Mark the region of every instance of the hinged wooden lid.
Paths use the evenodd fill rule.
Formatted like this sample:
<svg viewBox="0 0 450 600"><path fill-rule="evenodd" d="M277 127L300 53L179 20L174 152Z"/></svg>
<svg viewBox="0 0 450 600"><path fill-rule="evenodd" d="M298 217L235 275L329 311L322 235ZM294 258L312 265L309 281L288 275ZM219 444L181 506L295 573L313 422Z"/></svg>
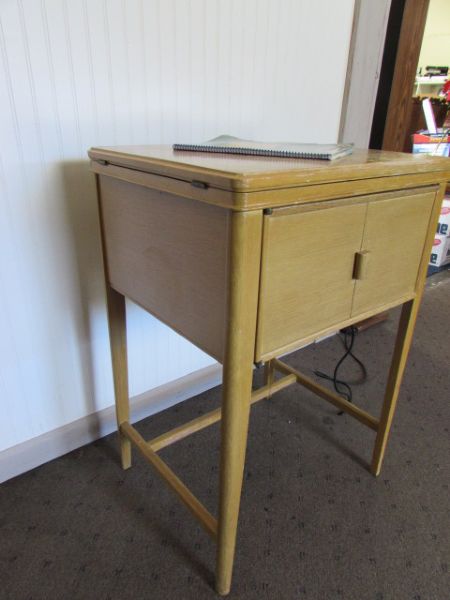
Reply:
<svg viewBox="0 0 450 600"><path fill-rule="evenodd" d="M198 186L210 187L237 192L249 192L326 183L424 173L436 173L436 183L450 179L450 159L425 155L400 153L374 150L355 150L353 154L333 161L323 160L309 160L257 157L196 152L174 151L171 146L149 146L125 146L93 148L89 151L90 158L103 164L110 164L190 182Z"/></svg>

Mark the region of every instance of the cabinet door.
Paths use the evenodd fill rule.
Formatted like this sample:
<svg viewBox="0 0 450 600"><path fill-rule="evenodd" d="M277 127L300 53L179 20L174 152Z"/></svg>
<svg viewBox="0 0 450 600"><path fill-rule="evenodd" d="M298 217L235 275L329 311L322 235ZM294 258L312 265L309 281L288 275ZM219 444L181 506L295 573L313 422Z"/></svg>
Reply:
<svg viewBox="0 0 450 600"><path fill-rule="evenodd" d="M261 269L260 299L256 348L256 361L275 356L294 347L309 336L350 318L355 282L352 278L355 252L360 250L367 204L354 202L346 205L325 202L297 208L273 210L273 214L264 216L263 249Z"/></svg>
<svg viewBox="0 0 450 600"><path fill-rule="evenodd" d="M367 215L361 250L367 263L363 278L356 282L352 316L356 316L378 308L382 310L384 306L411 298L415 291L419 265L421 260L436 190L429 187L427 190L413 190L409 193L382 200L374 199L368 203Z"/></svg>

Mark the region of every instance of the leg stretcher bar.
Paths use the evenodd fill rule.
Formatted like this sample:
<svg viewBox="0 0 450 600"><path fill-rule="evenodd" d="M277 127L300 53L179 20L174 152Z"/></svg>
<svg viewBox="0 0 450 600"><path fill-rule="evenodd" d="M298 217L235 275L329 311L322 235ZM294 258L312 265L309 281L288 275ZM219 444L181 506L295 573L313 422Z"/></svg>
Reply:
<svg viewBox="0 0 450 600"><path fill-rule="evenodd" d="M148 441L144 440L137 430L127 421L120 423L120 433L134 444L196 518L213 539L217 540L218 522L158 455L158 451L176 442L221 420L222 414L220 407L205 414ZM273 359L266 364L266 385L257 390L252 392L250 403L253 404L270 396L274 393L296 382L300 384L375 431L378 431L379 420L301 373L278 359ZM284 375L280 380L273 381L274 370Z"/></svg>

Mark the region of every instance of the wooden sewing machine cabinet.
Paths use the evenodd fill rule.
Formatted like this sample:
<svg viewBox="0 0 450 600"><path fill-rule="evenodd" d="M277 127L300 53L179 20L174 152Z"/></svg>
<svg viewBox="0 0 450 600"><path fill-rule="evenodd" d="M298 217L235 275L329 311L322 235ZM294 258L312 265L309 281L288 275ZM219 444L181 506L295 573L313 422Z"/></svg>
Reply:
<svg viewBox="0 0 450 600"><path fill-rule="evenodd" d="M388 152L357 150L350 156L332 161L302 160L175 152L168 146L133 146L90 149L91 167L97 177L117 415L123 468L131 466L131 443L135 444L218 543L216 591L226 595L230 589L246 446L250 405L297 381L376 432L371 471L379 475L423 289L434 234L450 166L448 159ZM129 298L223 364L222 407L146 442L130 423L127 370L125 296ZM282 362L278 357L317 338L398 305L403 306L380 417L372 415ZM221 419L220 499L217 521L159 457L157 451ZM264 387L252 392L253 365L265 363ZM284 376L275 380L275 370Z"/></svg>

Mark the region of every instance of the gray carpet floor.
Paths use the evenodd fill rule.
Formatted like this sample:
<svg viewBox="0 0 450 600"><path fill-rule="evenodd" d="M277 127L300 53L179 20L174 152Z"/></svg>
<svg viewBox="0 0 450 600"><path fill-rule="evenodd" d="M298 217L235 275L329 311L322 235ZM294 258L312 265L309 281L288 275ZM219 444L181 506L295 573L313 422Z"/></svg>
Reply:
<svg viewBox="0 0 450 600"><path fill-rule="evenodd" d="M338 600L446 600L450 599L449 437L450 389L449 358L450 309L450 278L443 277L427 287L382 474L377 480L367 470L375 434L298 386L291 387L256 405L252 411L232 593L229 599ZM205 599L213 597L214 544L140 456L135 454L133 468L124 473L118 464L116 436L109 436L0 486L0 597L5 600L76 599L114 600ZM214 513L216 508L219 440L217 424L161 452L162 456ZM378 415L398 314L393 310L388 321L358 335L355 352L369 368L367 383L354 387L354 402ZM219 387L140 423L137 428L148 438L217 406L221 395ZM343 351L339 337L334 337L290 355L286 361L308 373L315 368L330 372ZM343 370L350 379L358 373L351 364ZM259 384L261 373L255 373L255 384Z"/></svg>

